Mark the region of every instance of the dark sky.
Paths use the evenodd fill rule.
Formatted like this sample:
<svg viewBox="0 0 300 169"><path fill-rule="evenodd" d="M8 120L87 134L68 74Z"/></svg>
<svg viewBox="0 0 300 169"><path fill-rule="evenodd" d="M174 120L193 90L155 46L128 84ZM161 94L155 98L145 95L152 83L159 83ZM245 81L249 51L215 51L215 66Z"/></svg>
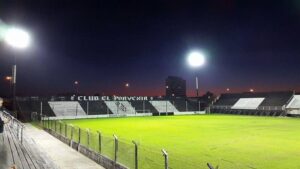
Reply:
<svg viewBox="0 0 300 169"><path fill-rule="evenodd" d="M278 1L215 0L199 1L154 1L110 1L48 0L24 1L0 0L0 19L7 24L17 24L29 30L33 36L33 43L29 50L15 51L0 41L0 95L7 95L9 91L9 83L4 80L5 76L10 74L13 55L17 57L18 70L17 87L18 94L29 95L52 94L70 92L74 91L74 80L80 81L79 92L87 94L148 95L160 95L164 93L164 79L169 75L180 76L187 80L188 92L191 96L194 92L194 76L199 76L201 93L209 90L217 93L224 92L226 88L230 88L233 92L247 91L251 88L260 91L300 89L300 4L298 0L290 1L286 0ZM202 50L207 54L207 64L199 69L192 69L187 66L185 58L188 52L195 49ZM130 83L130 88L123 87L126 82Z"/></svg>

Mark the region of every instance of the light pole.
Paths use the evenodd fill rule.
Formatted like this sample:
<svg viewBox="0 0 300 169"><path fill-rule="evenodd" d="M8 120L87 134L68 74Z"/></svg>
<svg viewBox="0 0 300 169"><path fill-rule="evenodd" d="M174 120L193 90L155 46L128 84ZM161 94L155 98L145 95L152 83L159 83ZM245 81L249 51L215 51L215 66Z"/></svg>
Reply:
<svg viewBox="0 0 300 169"><path fill-rule="evenodd" d="M74 81L75 93L75 95L78 95L78 89L79 81Z"/></svg>
<svg viewBox="0 0 300 169"><path fill-rule="evenodd" d="M5 32L4 36L4 40L7 44L13 48L18 49L25 49L29 47L31 40L29 33L19 28L13 27L9 27ZM11 82L13 90L13 111L16 118L17 118L16 101L16 78L17 72L16 57L14 54L14 63L12 67L12 77Z"/></svg>
<svg viewBox="0 0 300 169"><path fill-rule="evenodd" d="M127 82L125 84L125 95L129 95L130 84Z"/></svg>
<svg viewBox="0 0 300 169"><path fill-rule="evenodd" d="M187 59L187 61L190 67L197 68L202 67L205 63L205 56L202 52L196 51L192 51L188 54ZM196 76L195 80L196 86L196 95L198 98L199 94L198 77Z"/></svg>

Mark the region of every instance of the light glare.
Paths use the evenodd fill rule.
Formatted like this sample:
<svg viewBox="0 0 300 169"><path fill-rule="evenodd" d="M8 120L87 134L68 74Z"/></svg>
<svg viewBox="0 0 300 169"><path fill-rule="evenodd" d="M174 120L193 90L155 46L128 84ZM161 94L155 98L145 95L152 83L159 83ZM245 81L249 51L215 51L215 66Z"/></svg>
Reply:
<svg viewBox="0 0 300 169"><path fill-rule="evenodd" d="M28 47L31 41L30 35L25 31L18 28L9 28L5 34L5 36L4 38L6 42L7 43L11 46L13 47L22 49Z"/></svg>
<svg viewBox="0 0 300 169"><path fill-rule="evenodd" d="M197 52L191 52L188 56L187 60L188 60L189 65L193 67L199 67L203 65L204 65L205 61L205 58L203 53Z"/></svg>

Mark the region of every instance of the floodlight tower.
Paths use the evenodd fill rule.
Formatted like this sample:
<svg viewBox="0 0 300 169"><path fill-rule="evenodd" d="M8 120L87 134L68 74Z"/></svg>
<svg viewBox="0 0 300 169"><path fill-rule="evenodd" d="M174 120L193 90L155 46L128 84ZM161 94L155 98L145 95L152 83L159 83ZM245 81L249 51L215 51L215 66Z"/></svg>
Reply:
<svg viewBox="0 0 300 169"><path fill-rule="evenodd" d="M28 48L31 42L31 38L28 32L19 28L15 27L9 27L5 32L4 37L4 41L10 46L15 49L22 50ZM17 117L16 104L16 74L17 68L16 61L16 57L14 54L14 64L12 67L12 77L11 82L13 90L13 111L15 116Z"/></svg>
<svg viewBox="0 0 300 169"><path fill-rule="evenodd" d="M187 59L187 61L190 67L194 68L198 68L202 67L205 63L205 56L202 52L198 51L192 51L188 54ZM195 80L196 84L196 95L198 98L199 94L198 77L196 76Z"/></svg>

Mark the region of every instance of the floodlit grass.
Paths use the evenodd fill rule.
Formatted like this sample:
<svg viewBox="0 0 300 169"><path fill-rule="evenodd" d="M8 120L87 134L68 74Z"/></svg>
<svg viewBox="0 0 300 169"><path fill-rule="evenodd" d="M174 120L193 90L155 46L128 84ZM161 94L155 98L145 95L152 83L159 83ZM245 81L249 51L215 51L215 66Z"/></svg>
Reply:
<svg viewBox="0 0 300 169"><path fill-rule="evenodd" d="M116 118L96 119L64 120L68 123L83 128L88 128L92 131L100 131L107 137L107 141L110 146L107 147L112 154L113 144L112 135L115 134L120 138L121 142L119 146L120 162L132 167L133 166L134 148L130 140L136 140L139 144L140 149L139 154L139 168L163 168L163 157L160 150L164 148L169 152L170 168L175 169L207 168L206 163L208 162L223 169L242 169L246 168L267 169L283 169L300 168L300 119L292 118L259 117L251 116L217 115L193 115L191 116L175 116ZM90 145L96 147L97 140L94 140Z"/></svg>

